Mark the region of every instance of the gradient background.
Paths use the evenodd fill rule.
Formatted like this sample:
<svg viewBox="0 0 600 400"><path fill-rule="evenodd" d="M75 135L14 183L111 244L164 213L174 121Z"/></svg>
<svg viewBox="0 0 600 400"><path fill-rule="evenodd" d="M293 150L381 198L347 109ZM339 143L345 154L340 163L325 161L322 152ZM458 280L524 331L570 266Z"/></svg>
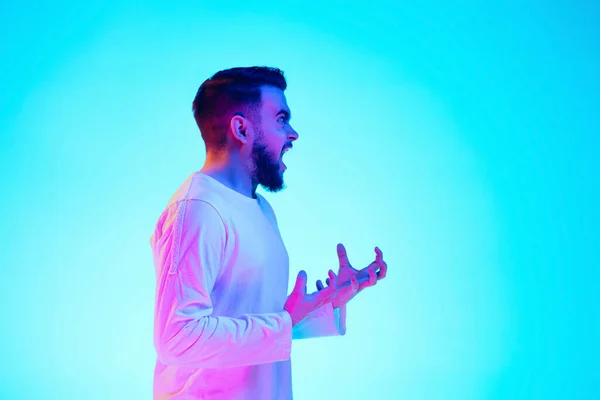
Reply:
<svg viewBox="0 0 600 400"><path fill-rule="evenodd" d="M600 398L599 180L600 120L600 5L591 1L518 2L505 6L476 2L421 2L420 6L398 5L399 1L284 1L168 2L138 4L120 1L23 3L12 0L0 4L0 162L2 166L0 399L150 399L152 390L154 271L148 239L170 195L204 160L204 146L191 115L191 103L197 87L215 71L233 66L268 65L283 68L289 81L288 100L300 138L287 157L286 191L267 197L277 213L291 259L291 278L305 268L311 281L324 277L328 268L336 268L336 243L344 243L354 266L363 267L374 258L373 247L379 244L389 265L388 279L350 302L347 336L293 343L294 389L296 399L587 399Z"/></svg>

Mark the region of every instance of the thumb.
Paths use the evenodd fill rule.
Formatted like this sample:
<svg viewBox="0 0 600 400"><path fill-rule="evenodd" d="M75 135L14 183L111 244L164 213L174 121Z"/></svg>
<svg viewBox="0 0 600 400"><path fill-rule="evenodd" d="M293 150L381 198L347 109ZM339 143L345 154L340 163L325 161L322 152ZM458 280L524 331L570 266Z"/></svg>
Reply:
<svg viewBox="0 0 600 400"><path fill-rule="evenodd" d="M305 271L301 270L298 274L296 282L294 287L293 292L298 293L306 293L307 275Z"/></svg>
<svg viewBox="0 0 600 400"><path fill-rule="evenodd" d="M349 266L349 262L346 250L343 244L339 243L337 246L337 251L339 262L340 269L344 267Z"/></svg>

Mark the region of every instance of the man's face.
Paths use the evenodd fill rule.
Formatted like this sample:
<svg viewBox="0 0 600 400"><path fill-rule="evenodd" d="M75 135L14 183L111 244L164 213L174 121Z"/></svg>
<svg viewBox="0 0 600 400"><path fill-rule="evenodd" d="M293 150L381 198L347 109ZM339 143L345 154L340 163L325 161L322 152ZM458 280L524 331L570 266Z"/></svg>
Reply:
<svg viewBox="0 0 600 400"><path fill-rule="evenodd" d="M286 167L282 160L283 153L292 147L292 142L296 140L298 136L289 123L291 114L282 90L269 86L264 86L262 90L261 107L259 112L260 120L256 121L255 138L252 150L252 158L253 166L252 179L270 192L278 192L284 187L283 176Z"/></svg>

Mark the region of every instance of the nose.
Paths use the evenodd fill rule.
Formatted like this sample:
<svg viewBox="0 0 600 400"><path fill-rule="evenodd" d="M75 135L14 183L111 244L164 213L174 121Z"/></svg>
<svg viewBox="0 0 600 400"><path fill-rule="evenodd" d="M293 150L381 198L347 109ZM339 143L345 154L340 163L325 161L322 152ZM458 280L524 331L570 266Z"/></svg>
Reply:
<svg viewBox="0 0 600 400"><path fill-rule="evenodd" d="M298 139L299 135L298 134L294 129L290 127L289 129L288 138L292 142Z"/></svg>

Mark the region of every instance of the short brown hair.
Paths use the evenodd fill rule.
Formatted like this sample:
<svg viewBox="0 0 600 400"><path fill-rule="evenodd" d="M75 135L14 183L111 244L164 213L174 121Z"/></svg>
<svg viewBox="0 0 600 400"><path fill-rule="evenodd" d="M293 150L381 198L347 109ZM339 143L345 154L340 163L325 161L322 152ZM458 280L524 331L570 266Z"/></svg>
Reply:
<svg viewBox="0 0 600 400"><path fill-rule="evenodd" d="M227 144L227 131L231 118L235 115L241 115L248 118L257 118L261 102L261 87L266 85L273 86L282 90L286 90L287 84L283 71L277 68L253 66L255 67L239 67L219 71L202 83L197 92L193 102L193 109L194 117L199 128L207 149L215 150L222 149Z"/></svg>

